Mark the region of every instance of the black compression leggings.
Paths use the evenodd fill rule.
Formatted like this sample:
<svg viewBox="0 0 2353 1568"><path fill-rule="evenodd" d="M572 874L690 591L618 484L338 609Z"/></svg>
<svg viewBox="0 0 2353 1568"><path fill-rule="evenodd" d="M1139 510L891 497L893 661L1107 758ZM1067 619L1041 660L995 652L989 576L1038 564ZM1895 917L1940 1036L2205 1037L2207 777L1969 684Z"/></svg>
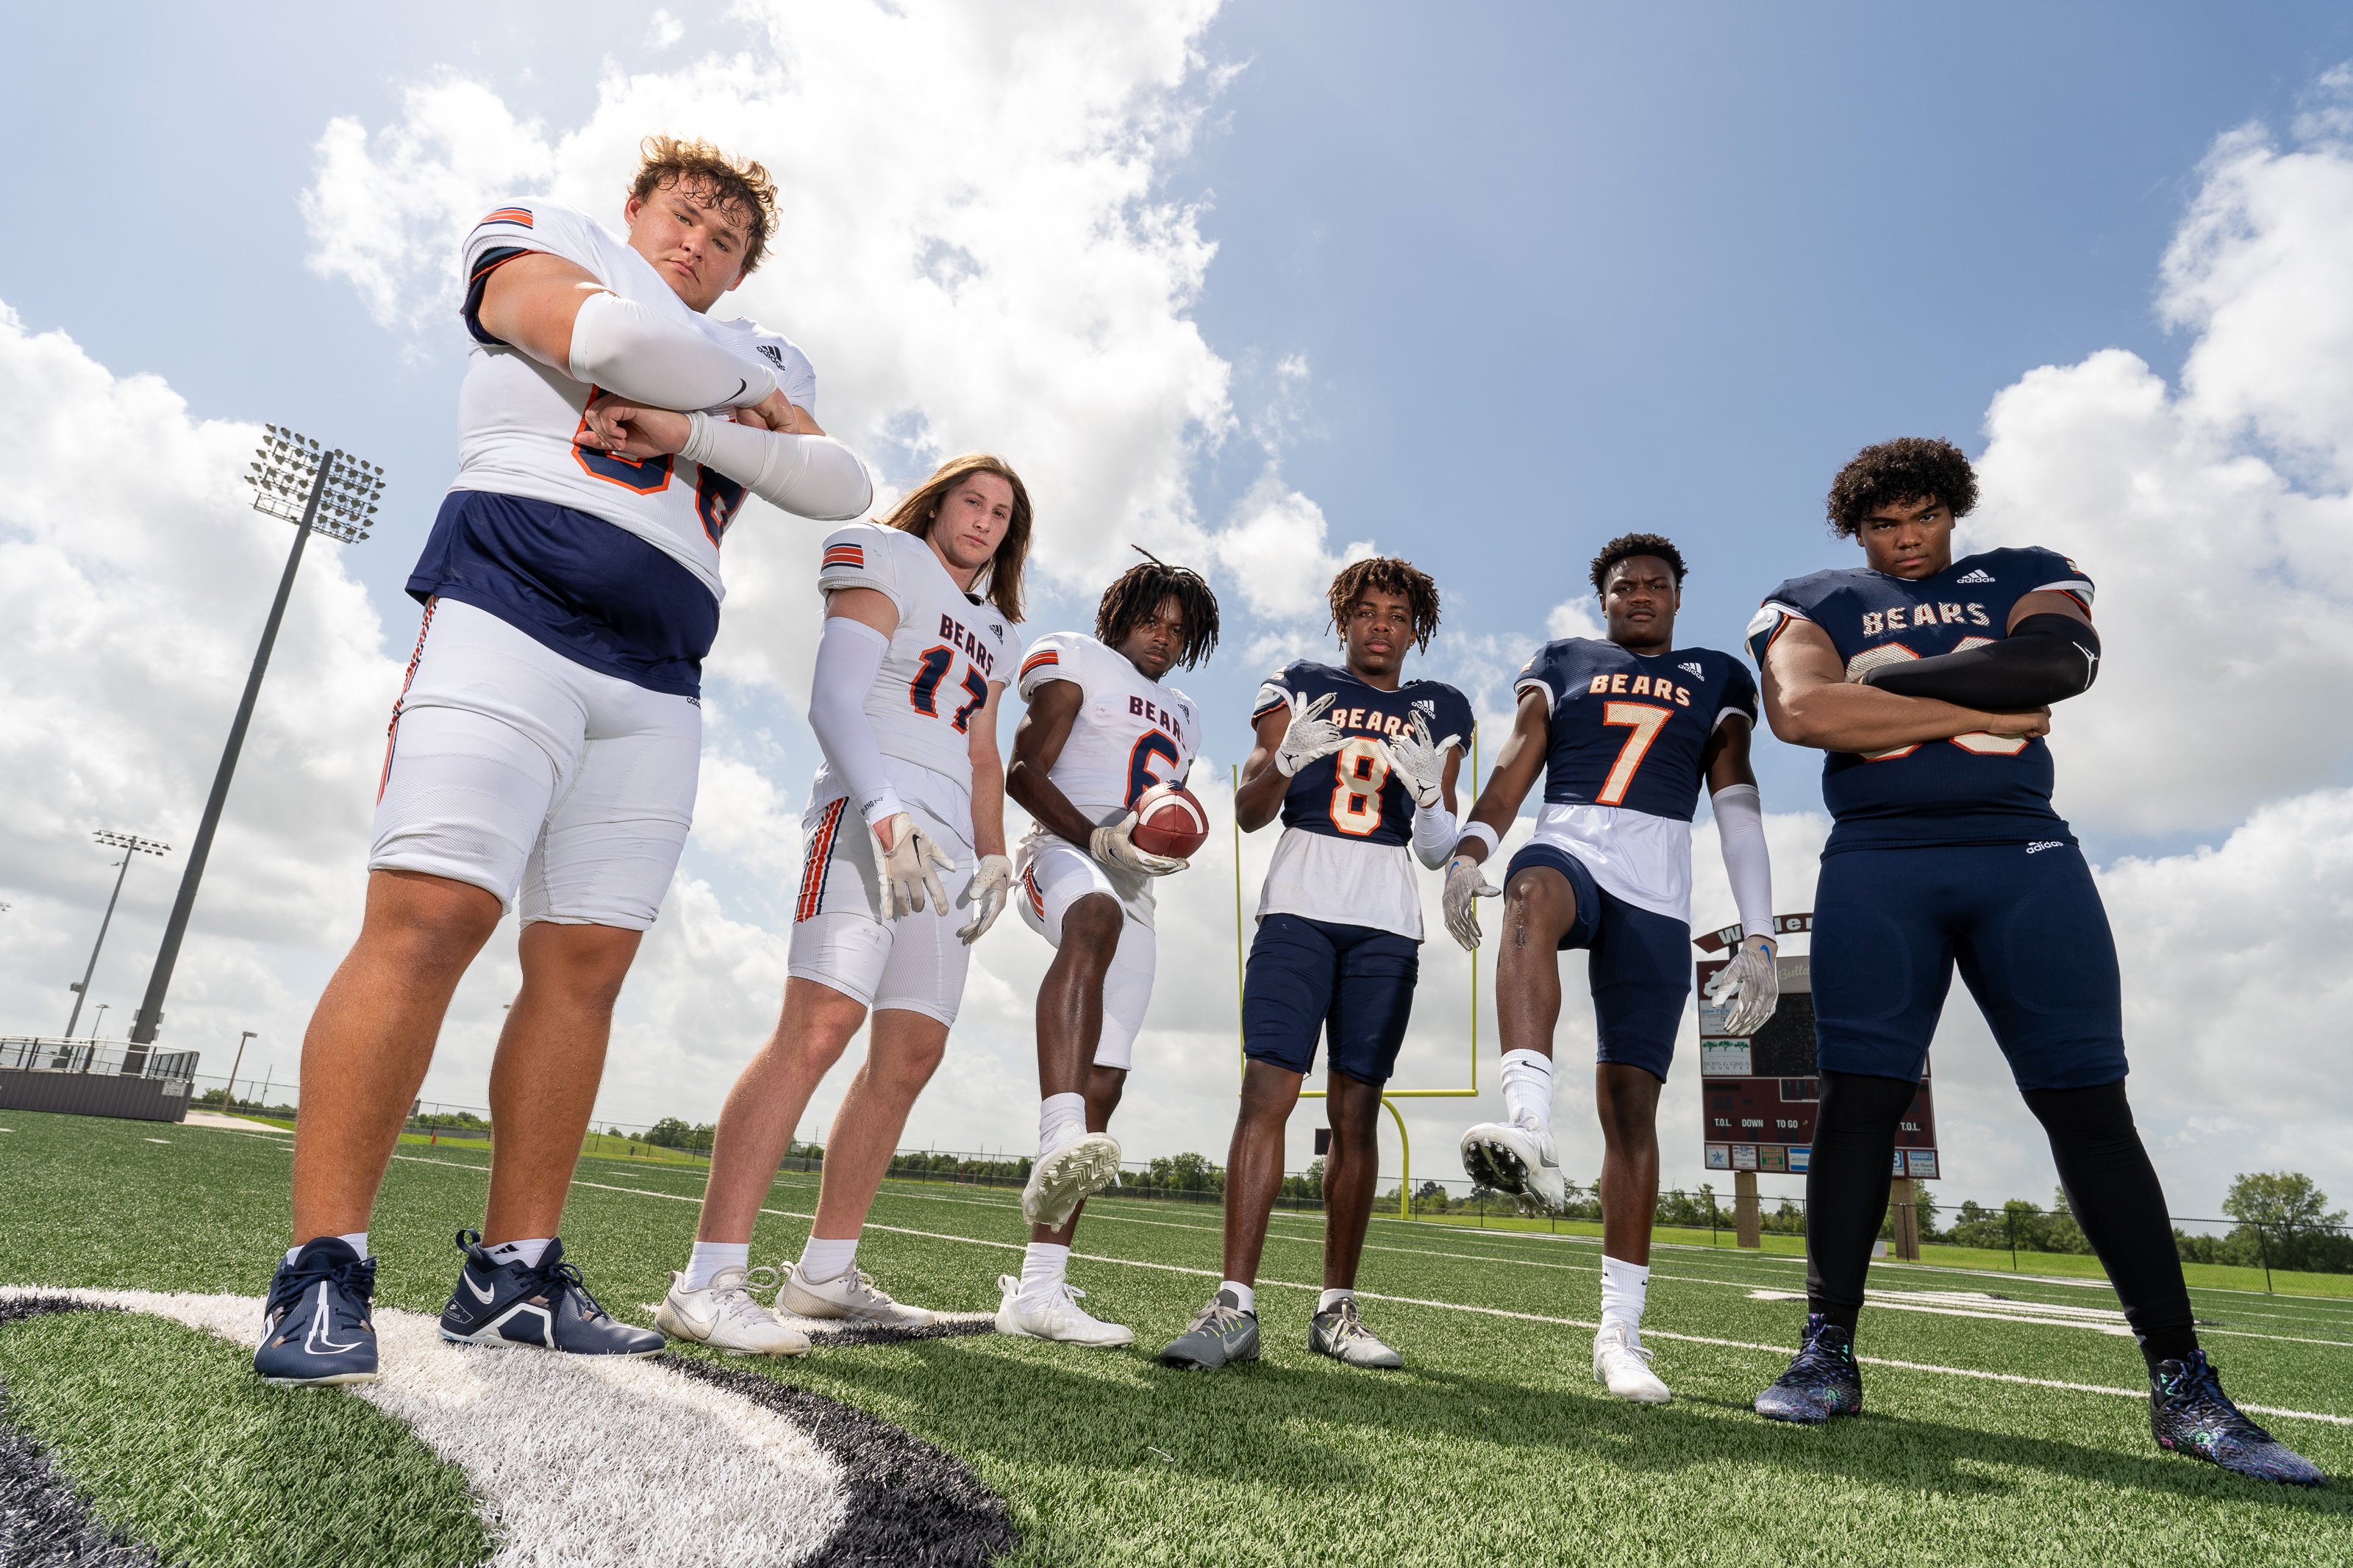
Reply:
<svg viewBox="0 0 2353 1568"><path fill-rule="evenodd" d="M2149 1363L2187 1356L2197 1345L2189 1304L2160 1184L2135 1128L2123 1081L2092 1088L2026 1091L2024 1099L2044 1128L2076 1221L2108 1274ZM1869 1255L1887 1210L1896 1126L1917 1091L1907 1080L1827 1072L1820 1075L1820 1100L1808 1176L1808 1285L1810 1310L1852 1331L1862 1305Z"/></svg>

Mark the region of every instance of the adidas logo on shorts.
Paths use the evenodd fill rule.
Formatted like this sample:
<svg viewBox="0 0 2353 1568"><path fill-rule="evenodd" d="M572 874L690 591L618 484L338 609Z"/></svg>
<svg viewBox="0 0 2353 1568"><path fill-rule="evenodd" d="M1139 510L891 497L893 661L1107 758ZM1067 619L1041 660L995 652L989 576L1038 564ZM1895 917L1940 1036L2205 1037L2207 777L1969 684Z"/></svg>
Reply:
<svg viewBox="0 0 2353 1568"><path fill-rule="evenodd" d="M2064 847L2064 841L2034 841L2026 846L2025 851L2029 856L2047 850Z"/></svg>
<svg viewBox="0 0 2353 1568"><path fill-rule="evenodd" d="M1996 579L1981 569L1976 569L1957 579L1957 583L1965 584L1992 584Z"/></svg>

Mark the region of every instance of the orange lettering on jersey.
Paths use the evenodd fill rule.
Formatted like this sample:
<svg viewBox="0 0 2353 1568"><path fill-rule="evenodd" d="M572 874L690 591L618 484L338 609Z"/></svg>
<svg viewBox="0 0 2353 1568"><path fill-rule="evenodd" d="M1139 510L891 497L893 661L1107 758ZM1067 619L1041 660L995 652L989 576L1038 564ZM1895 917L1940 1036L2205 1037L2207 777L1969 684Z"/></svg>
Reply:
<svg viewBox="0 0 2353 1568"><path fill-rule="evenodd" d="M1636 675L1633 679L1630 690L1630 695L1651 695L1650 678L1646 675Z"/></svg>
<svg viewBox="0 0 2353 1568"><path fill-rule="evenodd" d="M1607 674L1597 674L1591 679L1588 685L1588 694L1607 694L1609 678Z"/></svg>
<svg viewBox="0 0 2353 1568"><path fill-rule="evenodd" d="M1862 617L1862 635L1868 637L1880 636L1884 628L1884 616L1879 612L1867 612Z"/></svg>
<svg viewBox="0 0 2353 1568"><path fill-rule="evenodd" d="M1615 673L1610 677L1609 692L1616 694L1627 693L1628 688L1628 678L1623 671Z"/></svg>

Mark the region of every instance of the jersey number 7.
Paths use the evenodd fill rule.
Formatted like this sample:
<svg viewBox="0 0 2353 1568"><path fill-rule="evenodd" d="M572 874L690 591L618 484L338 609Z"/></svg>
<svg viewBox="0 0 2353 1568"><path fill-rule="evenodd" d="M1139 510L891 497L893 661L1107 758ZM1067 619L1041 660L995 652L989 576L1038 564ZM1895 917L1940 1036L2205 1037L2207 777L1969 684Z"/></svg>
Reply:
<svg viewBox="0 0 2353 1568"><path fill-rule="evenodd" d="M1595 799L1598 805L1617 805L1623 801L1650 747L1671 717L1673 710L1641 703L1611 701L1605 704L1602 716L1603 725L1630 728L1630 732Z"/></svg>

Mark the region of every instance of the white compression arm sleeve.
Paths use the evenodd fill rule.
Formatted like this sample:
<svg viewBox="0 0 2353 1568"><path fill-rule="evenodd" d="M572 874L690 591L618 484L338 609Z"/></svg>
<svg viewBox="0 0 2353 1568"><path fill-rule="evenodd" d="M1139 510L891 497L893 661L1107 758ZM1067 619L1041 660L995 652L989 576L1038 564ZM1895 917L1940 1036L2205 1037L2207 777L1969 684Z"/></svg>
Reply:
<svg viewBox="0 0 2353 1568"><path fill-rule="evenodd" d="M680 411L758 404L776 389L775 375L764 362L736 354L690 328L666 321L642 304L600 291L584 300L573 324L567 373L575 379L649 405Z"/></svg>
<svg viewBox="0 0 2353 1568"><path fill-rule="evenodd" d="M1451 858L1459 835L1455 816L1441 801L1428 807L1417 809L1413 820L1411 841L1416 858L1427 868L1435 868L1445 865Z"/></svg>
<svg viewBox="0 0 2353 1568"><path fill-rule="evenodd" d="M831 437L765 431L696 410L690 416L690 434L680 455L726 476L786 510L816 521L849 521L861 516L873 500L873 487L861 460Z"/></svg>
<svg viewBox="0 0 2353 1568"><path fill-rule="evenodd" d="M1732 784L1713 793L1712 801L1724 861L1745 935L1772 935L1770 861L1763 826L1760 794L1755 784Z"/></svg>
<svg viewBox="0 0 2353 1568"><path fill-rule="evenodd" d="M829 766L848 785L850 798L870 826L877 826L905 809L891 783L884 759L862 705L873 685L890 641L881 631L847 616L829 616L825 621L815 664L808 719Z"/></svg>

